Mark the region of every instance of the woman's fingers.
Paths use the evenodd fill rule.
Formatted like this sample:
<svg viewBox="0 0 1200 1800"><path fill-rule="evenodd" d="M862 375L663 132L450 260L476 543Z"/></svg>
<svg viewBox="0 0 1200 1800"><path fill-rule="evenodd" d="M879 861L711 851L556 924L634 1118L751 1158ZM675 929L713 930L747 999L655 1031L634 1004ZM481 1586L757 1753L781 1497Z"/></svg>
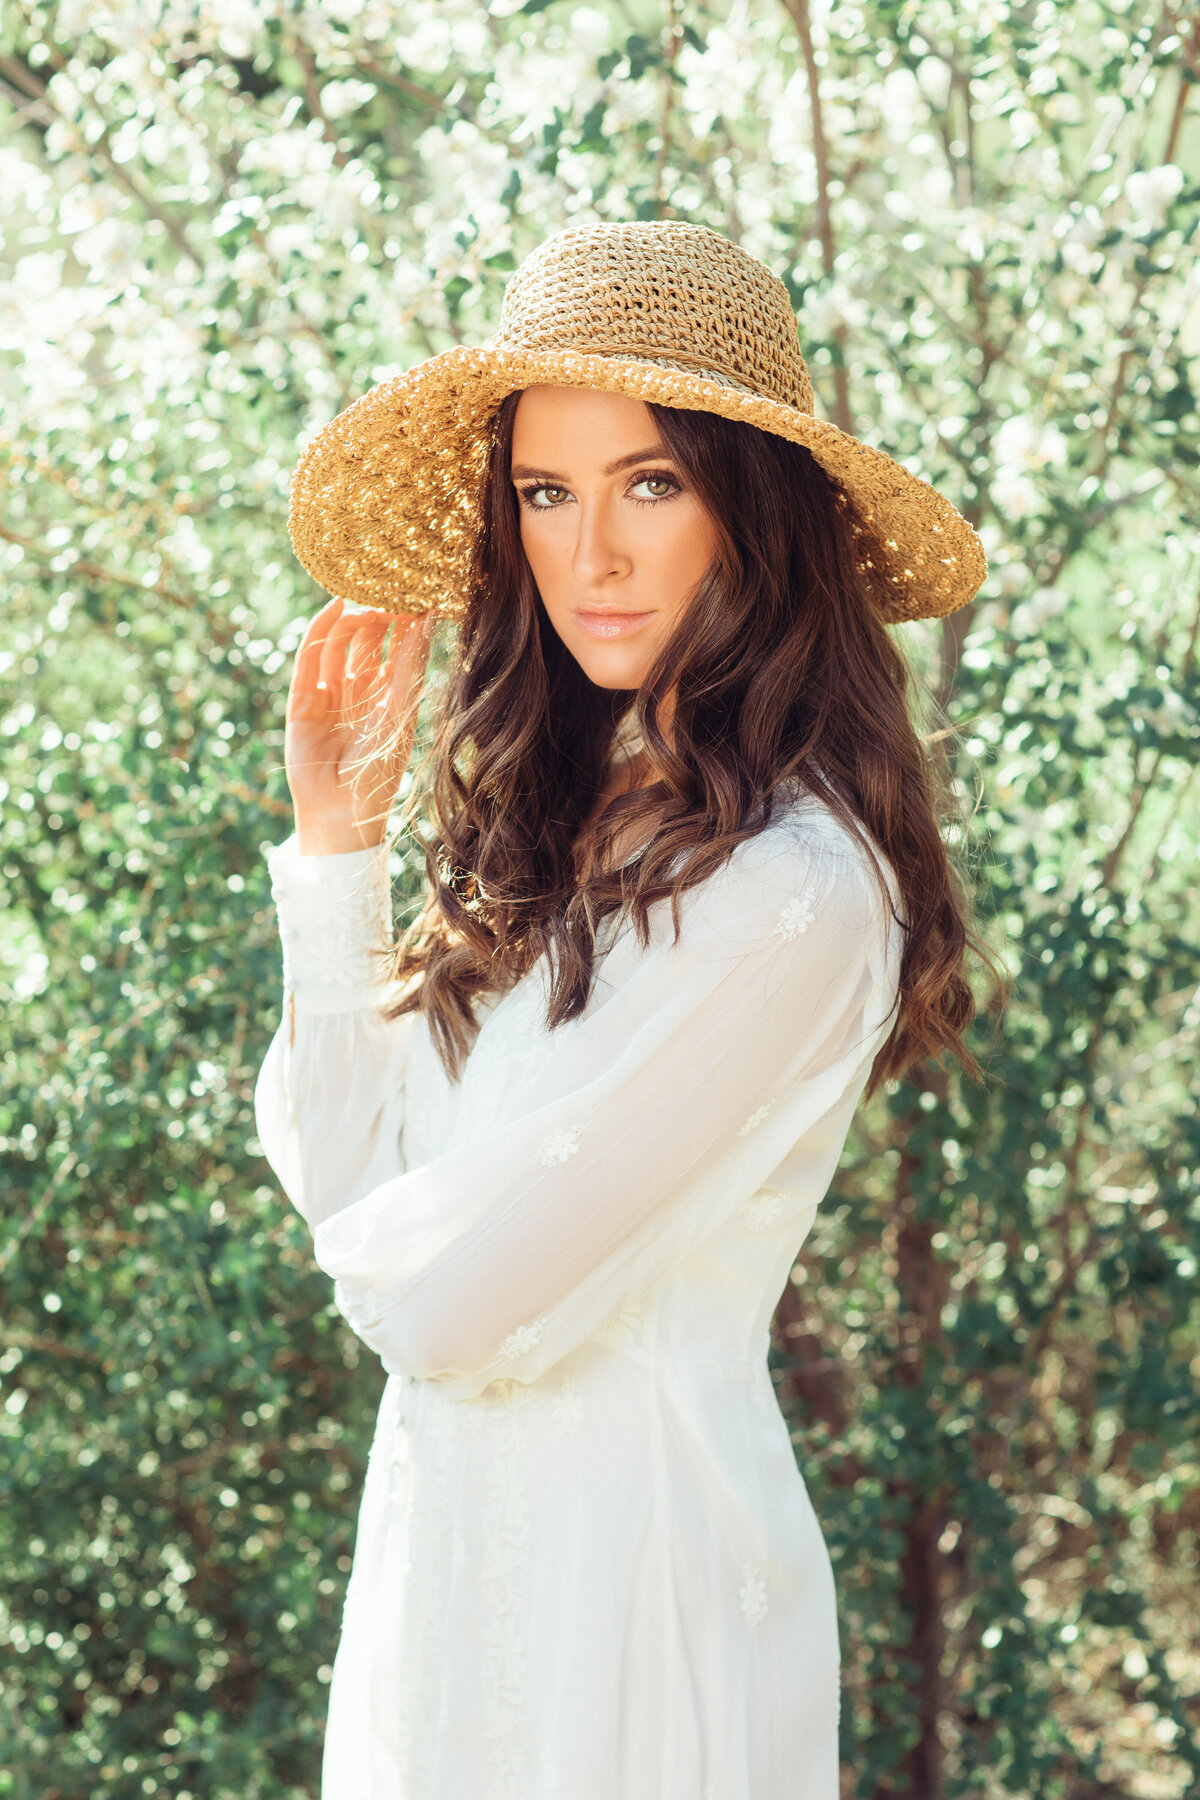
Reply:
<svg viewBox="0 0 1200 1800"><path fill-rule="evenodd" d="M289 781L319 767L357 796L355 803L373 804L372 795L388 790L383 810L390 804L393 766L406 759L412 720L423 684L424 668L435 621L429 616L394 615L374 610L346 611L342 602L334 599L310 622L296 659L288 705L288 724L309 732L304 768L296 759L302 755L297 737L292 745Z"/></svg>
<svg viewBox="0 0 1200 1800"><path fill-rule="evenodd" d="M393 697L402 701L407 691L414 688L418 694L422 685L424 669L436 620L432 612L408 619L397 619L384 670L384 675Z"/></svg>
<svg viewBox="0 0 1200 1800"><path fill-rule="evenodd" d="M361 615L342 612L333 622L323 642L320 655L317 686L326 690L328 703L336 711L341 702L347 648L360 623Z"/></svg>
<svg viewBox="0 0 1200 1800"><path fill-rule="evenodd" d="M380 695L383 729L393 732L399 730L406 734L414 716L424 682L424 674L434 622L431 615L397 619L383 668Z"/></svg>
<svg viewBox="0 0 1200 1800"><path fill-rule="evenodd" d="M319 677L320 660L329 634L343 609L343 602L338 598L333 598L316 614L307 627L294 663L289 692L289 706L294 699L307 698L316 688Z"/></svg>
<svg viewBox="0 0 1200 1800"><path fill-rule="evenodd" d="M397 629L390 646L389 661L402 654L411 657L427 652L436 622L436 617L431 611L422 614L399 616L395 621Z"/></svg>
<svg viewBox="0 0 1200 1800"><path fill-rule="evenodd" d="M392 622L390 615L374 613L359 620L359 628L349 645L346 660L346 680L343 695L344 710L355 725L360 723L379 696L383 677L381 650L386 633Z"/></svg>
<svg viewBox="0 0 1200 1800"><path fill-rule="evenodd" d="M356 628L347 645L346 674L360 674L371 666L372 658L378 665L378 647L385 631L373 620L360 619L356 621Z"/></svg>

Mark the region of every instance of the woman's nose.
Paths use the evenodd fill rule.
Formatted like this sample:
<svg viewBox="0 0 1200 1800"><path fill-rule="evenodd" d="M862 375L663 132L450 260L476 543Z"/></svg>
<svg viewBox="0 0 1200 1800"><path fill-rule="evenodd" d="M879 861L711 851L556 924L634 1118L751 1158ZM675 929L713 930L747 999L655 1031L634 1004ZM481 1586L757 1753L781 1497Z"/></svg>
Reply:
<svg viewBox="0 0 1200 1800"><path fill-rule="evenodd" d="M621 543L620 534L610 509L605 503L580 501L578 505L578 530L572 563L573 574L578 581L589 587L600 587L607 581L628 575L632 568L632 558Z"/></svg>

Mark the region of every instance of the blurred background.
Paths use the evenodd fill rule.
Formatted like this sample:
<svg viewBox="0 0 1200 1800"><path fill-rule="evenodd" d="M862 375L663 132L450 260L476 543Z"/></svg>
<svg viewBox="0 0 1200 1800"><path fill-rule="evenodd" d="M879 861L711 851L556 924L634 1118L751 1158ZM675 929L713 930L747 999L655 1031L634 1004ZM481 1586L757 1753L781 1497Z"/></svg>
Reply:
<svg viewBox="0 0 1200 1800"><path fill-rule="evenodd" d="M822 411L946 490L984 535L992 571L976 605L942 624L900 628L915 671L949 716L968 856L989 939L1015 982L1009 1015L976 1030L986 1086L938 1075L886 1092L862 1115L834 1189L778 1311L773 1358L781 1400L838 1569L844 1653L844 1794L848 1799L1182 1800L1200 1787L1197 1386L1200 721L1200 272L1200 9L1153 0L596 0L179 0L0 0L0 566L0 1003L3 1346L0 1356L0 1793L14 1800L309 1800L380 1369L346 1332L253 1136L252 1081L279 1012L278 948L261 850L289 832L281 721L291 651L322 597L289 555L288 474L306 437L366 388L445 346L488 336L514 263L568 221L672 216L716 226L768 262L789 284ZM398 902L412 901L417 871L397 855Z"/></svg>

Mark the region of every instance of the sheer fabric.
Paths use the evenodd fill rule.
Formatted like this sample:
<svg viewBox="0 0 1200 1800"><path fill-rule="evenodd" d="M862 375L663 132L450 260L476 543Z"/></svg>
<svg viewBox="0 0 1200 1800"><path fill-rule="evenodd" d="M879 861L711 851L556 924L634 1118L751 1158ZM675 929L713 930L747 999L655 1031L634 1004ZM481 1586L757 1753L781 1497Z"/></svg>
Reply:
<svg viewBox="0 0 1200 1800"><path fill-rule="evenodd" d="M799 800L684 899L677 943L667 905L656 910L646 948L628 923L610 930L585 1014L548 1033L543 965L487 1006L461 1081L448 1082L419 1015L385 1023L378 1010L390 923L384 851L304 859L291 839L269 857L285 950L285 1012L257 1085L258 1133L283 1186L312 1229L315 1254L348 1321L388 1370L331 1693L323 1800L837 1800L838 1649L831 1569L766 1369L770 1316L832 1174L871 1064L890 1027L898 983L901 938L864 849L817 803Z"/></svg>

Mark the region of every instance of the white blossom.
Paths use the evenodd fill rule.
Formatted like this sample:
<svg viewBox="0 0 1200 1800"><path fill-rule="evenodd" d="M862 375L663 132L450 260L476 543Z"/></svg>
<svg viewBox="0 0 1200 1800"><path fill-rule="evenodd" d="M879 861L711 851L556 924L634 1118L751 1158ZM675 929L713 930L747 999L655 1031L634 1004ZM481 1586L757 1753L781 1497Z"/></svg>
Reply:
<svg viewBox="0 0 1200 1800"><path fill-rule="evenodd" d="M1183 170L1173 164L1165 164L1149 170L1134 172L1127 178L1124 191L1131 217L1137 224L1153 226L1161 222L1167 211L1179 194L1184 184Z"/></svg>

